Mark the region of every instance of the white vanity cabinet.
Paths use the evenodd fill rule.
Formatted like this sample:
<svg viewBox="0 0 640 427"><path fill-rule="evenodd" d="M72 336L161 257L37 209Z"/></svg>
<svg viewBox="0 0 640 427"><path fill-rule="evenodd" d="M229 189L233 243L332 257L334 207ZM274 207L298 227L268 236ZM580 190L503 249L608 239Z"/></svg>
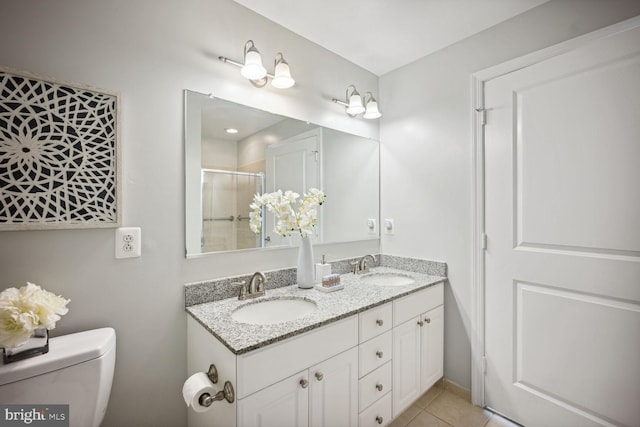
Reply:
<svg viewBox="0 0 640 427"><path fill-rule="evenodd" d="M439 284L413 294L398 299L393 302L394 323L393 334L393 417L397 417L401 413L438 380L443 374L443 285Z"/></svg>
<svg viewBox="0 0 640 427"><path fill-rule="evenodd" d="M358 422L357 415L358 396L357 361L357 348L353 348L294 375L238 401L238 425L249 427L278 427L293 426L328 427L335 426L356 427Z"/></svg>
<svg viewBox="0 0 640 427"><path fill-rule="evenodd" d="M188 315L188 374L205 371L214 362L220 378L215 390L221 389L225 381L231 381L235 390L235 402L217 401L205 412L188 411L188 427L234 426L249 427L336 427L377 427L387 425L439 379L443 373L443 284L439 283L357 314L242 354L235 354L194 318Z"/></svg>
<svg viewBox="0 0 640 427"><path fill-rule="evenodd" d="M192 318L188 317L188 374L207 370L210 363L216 363L220 380L219 389L226 379L235 387L236 400L231 404L223 401L213 403L211 409L202 413L188 412L189 427L219 426L257 426L292 427L305 426L320 427L347 426L356 427L358 420L358 320L356 315L313 330L241 355L235 355Z"/></svg>

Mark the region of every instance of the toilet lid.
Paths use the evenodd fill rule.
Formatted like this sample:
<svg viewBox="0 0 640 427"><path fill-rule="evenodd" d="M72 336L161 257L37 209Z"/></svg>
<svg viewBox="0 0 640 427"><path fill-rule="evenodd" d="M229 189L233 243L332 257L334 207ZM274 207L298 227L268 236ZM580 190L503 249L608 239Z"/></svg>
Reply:
<svg viewBox="0 0 640 427"><path fill-rule="evenodd" d="M0 365L0 386L50 372L101 357L115 347L116 338L114 328L102 328L51 338L49 342L49 353L5 365Z"/></svg>

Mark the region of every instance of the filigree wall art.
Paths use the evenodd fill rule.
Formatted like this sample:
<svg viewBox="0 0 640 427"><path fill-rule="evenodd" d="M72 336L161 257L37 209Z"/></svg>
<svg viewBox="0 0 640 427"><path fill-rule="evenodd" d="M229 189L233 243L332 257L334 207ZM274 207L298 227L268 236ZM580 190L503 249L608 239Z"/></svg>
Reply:
<svg viewBox="0 0 640 427"><path fill-rule="evenodd" d="M50 79L0 67L0 230L116 227L120 225L120 183L118 95L91 88L73 86Z"/></svg>

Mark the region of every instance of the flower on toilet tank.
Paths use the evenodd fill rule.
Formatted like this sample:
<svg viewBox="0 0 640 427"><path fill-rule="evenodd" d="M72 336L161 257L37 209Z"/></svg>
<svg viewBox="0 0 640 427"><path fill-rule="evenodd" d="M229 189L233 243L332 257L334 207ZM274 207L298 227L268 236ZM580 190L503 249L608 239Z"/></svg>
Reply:
<svg viewBox="0 0 640 427"><path fill-rule="evenodd" d="M69 311L66 305L71 301L45 290L35 284L29 282L21 288L9 288L0 293L0 347L9 348L19 347L28 341L36 329L54 329L56 322Z"/></svg>

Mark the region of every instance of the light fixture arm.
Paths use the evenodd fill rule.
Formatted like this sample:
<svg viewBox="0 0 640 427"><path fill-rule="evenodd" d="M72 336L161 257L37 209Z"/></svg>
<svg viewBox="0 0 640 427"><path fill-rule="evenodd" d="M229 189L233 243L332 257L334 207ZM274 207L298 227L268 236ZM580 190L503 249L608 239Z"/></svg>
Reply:
<svg viewBox="0 0 640 427"><path fill-rule="evenodd" d="M282 53L280 52L278 52L275 57L274 62L274 66L276 66L281 62L287 63Z"/></svg>
<svg viewBox="0 0 640 427"><path fill-rule="evenodd" d="M246 57L248 52L251 51L253 51L258 52L253 41L254 40L249 40L245 43L244 50L244 56L242 57Z"/></svg>
<svg viewBox="0 0 640 427"><path fill-rule="evenodd" d="M376 102L377 102L375 98L372 94L371 92L366 92L363 98L363 104L366 106L367 103L371 101Z"/></svg>
<svg viewBox="0 0 640 427"><path fill-rule="evenodd" d="M355 85L351 84L346 88L345 93L345 97L346 101L342 101L335 98L332 99L333 102L343 106L346 108L350 107L349 106L350 96L355 95L353 94L357 94L359 95L355 86ZM353 118L353 117L357 117L354 115L346 111L346 114ZM349 89L353 89L351 95L349 93Z"/></svg>
<svg viewBox="0 0 640 427"><path fill-rule="evenodd" d="M345 93L347 101L349 100L351 96L355 95L359 95L355 86L354 84L350 85L346 88ZM350 96L349 94L349 89L352 88L352 91Z"/></svg>
<svg viewBox="0 0 640 427"><path fill-rule="evenodd" d="M348 106L348 103L345 102L337 99L335 98L333 98L332 101L333 102L346 107Z"/></svg>

